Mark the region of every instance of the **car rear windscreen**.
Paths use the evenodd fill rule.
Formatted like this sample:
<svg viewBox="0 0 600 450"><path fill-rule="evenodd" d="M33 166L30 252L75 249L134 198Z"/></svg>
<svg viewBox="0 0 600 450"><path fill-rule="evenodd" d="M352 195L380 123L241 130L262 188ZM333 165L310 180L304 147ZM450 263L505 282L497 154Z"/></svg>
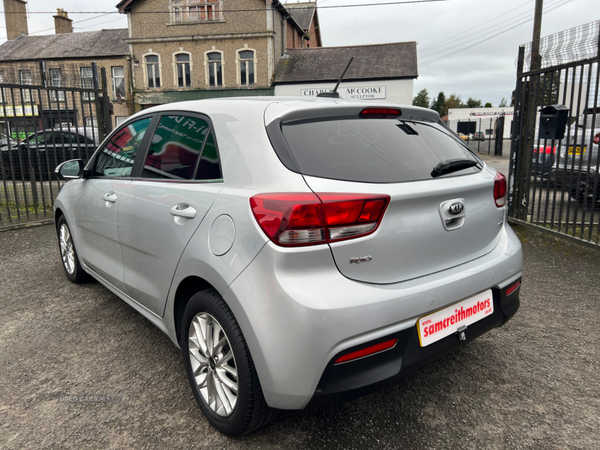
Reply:
<svg viewBox="0 0 600 450"><path fill-rule="evenodd" d="M478 161L476 157L457 139L439 124L414 121L404 121L393 119L358 119L350 119L287 123L282 123L282 132L301 173L305 175L339 180L376 183L391 183L431 179L433 169L440 163L448 160L463 159ZM469 174L479 171L479 167L471 167L447 176L453 176Z"/></svg>

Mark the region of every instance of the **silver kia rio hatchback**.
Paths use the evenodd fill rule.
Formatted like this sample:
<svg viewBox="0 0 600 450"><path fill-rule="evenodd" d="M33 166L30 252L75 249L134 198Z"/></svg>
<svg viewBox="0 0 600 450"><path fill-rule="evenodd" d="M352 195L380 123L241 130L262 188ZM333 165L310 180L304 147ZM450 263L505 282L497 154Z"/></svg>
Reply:
<svg viewBox="0 0 600 450"><path fill-rule="evenodd" d="M249 432L267 424L279 410L295 410L331 404L366 394L503 324L518 310L522 268L521 243L506 222L506 178L488 166L440 123L438 113L417 107L333 99L299 99L266 97L192 101L159 106L137 113L107 137L89 161L71 160L55 169L67 181L58 196L54 210L61 257L67 277L76 284L92 276L162 330L181 348L191 389L207 420L222 433L233 436Z"/></svg>

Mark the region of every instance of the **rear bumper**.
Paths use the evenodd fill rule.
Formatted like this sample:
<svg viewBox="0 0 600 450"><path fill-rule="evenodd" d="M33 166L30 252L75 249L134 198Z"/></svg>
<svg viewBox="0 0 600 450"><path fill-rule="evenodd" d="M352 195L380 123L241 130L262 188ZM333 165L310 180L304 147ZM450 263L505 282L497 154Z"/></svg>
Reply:
<svg viewBox="0 0 600 450"><path fill-rule="evenodd" d="M465 331L466 340L460 340L456 333L426 347L420 347L416 326L367 344L372 345L391 339L398 339L396 346L389 350L358 360L336 365L335 362L341 354L336 356L330 360L321 378L313 396L306 408L313 408L331 405L359 397L383 388L395 380L460 347L491 330L504 324L515 314L519 307L519 289L507 296L506 289L492 289L495 313L471 325ZM344 352L360 350L361 346Z"/></svg>
<svg viewBox="0 0 600 450"><path fill-rule="evenodd" d="M267 403L272 407L282 409L297 409L339 401L352 396L361 395L451 349L456 345L455 339L445 339L422 349L418 346L415 323L420 317L448 306L491 288L500 292L522 277L522 255L520 242L509 226L505 224L498 245L489 253L468 263L416 279L390 285L375 285L353 281L342 276L335 265L328 246L299 249L284 249L268 243L247 268L230 286L223 296L239 323L249 347ZM400 340L393 353L396 357L382 365L376 364L378 356L364 358L374 365L355 377L351 376L335 382L327 376L335 357L352 349L385 340L398 335ZM469 327L468 340L504 323L518 309L518 301L512 305L513 312L494 294L498 303L493 315Z"/></svg>

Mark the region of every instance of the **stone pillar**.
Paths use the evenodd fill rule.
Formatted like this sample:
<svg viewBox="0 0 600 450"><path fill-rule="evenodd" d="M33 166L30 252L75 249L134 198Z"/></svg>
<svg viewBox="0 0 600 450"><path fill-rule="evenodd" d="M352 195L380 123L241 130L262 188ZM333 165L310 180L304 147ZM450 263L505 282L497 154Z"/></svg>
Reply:
<svg viewBox="0 0 600 450"><path fill-rule="evenodd" d="M4 6L5 18L7 33L7 40L14 40L22 34L28 35L27 10L26 11L27 1L23 0L3 0Z"/></svg>

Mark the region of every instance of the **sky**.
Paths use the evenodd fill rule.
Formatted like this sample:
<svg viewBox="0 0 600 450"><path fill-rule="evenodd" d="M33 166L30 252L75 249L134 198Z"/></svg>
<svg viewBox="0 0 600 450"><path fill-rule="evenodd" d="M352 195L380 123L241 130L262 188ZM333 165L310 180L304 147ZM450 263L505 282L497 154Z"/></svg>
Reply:
<svg viewBox="0 0 600 450"><path fill-rule="evenodd" d="M470 97L498 105L503 97L509 99L516 83L516 61L519 45L532 41L534 0L318 0L322 40L324 46L343 46L416 41L420 75L414 84L414 96L422 89L427 89L432 100L442 90L448 98L451 93L459 94L464 102ZM117 0L29 0L29 34L52 34L54 30L53 14L34 14L41 11L55 12L57 8L65 9L73 20L74 32L92 31L107 28L127 28L126 16L118 14L102 14L102 12L116 11ZM542 22L542 37L551 34L600 19L600 0L544 0L544 12ZM0 44L6 41L6 31L3 16L0 25ZM382 5L381 3L407 2L413 3Z"/></svg>

